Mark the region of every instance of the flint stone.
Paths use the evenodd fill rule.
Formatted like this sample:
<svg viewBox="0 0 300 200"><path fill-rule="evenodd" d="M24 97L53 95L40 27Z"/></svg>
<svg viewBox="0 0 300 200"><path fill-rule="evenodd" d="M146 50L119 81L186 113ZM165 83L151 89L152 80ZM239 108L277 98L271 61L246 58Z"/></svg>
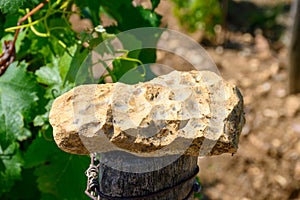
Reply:
<svg viewBox="0 0 300 200"><path fill-rule="evenodd" d="M243 98L237 87L233 86L226 82L219 76L213 72L205 71L194 71L184 72L174 71L168 74L158 77L150 81L133 85L129 85L121 83L114 83L82 85L75 88L57 98L53 103L50 113L50 122L53 127L54 138L59 148L67 152L77 154L88 154L92 152L98 153L119 150L131 153L138 156L151 157L171 155L185 155L201 156L218 155L224 153L236 153L240 134L245 121L243 109Z"/></svg>

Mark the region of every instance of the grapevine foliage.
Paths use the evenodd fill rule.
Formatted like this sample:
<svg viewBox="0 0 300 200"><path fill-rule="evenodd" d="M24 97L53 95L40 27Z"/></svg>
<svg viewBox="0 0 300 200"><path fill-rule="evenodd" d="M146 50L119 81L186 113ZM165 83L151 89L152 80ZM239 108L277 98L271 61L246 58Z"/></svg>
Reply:
<svg viewBox="0 0 300 200"><path fill-rule="evenodd" d="M149 26L159 26L161 17L154 11L161 0L152 0L152 9L146 9L141 6L133 6L132 0L87 0L83 1L79 0L52 0L22 23L23 28L19 34L15 45L16 51L16 61L12 63L0 78L0 199L86 199L84 192L86 184L86 178L84 172L89 165L89 158L85 156L72 155L62 151L56 146L52 134L52 129L48 120L49 112L54 99L75 86L81 64L90 52L101 42L108 37L117 33L134 28ZM2 44L5 40L12 40L18 20L43 1L39 0L0 0L0 36ZM116 58L113 62L113 69L110 75L118 80L123 74L137 66L137 62L154 62L156 58L155 51L151 49L127 52L126 57ZM115 24L105 28L106 32L100 33L93 30L85 30L80 33L74 31L69 21L70 17L76 12L80 17L89 19L95 28L103 23L100 16L105 15L115 20ZM139 74L136 73L137 81L141 81ZM75 4L77 9L73 10Z"/></svg>
<svg viewBox="0 0 300 200"><path fill-rule="evenodd" d="M32 5L37 4L42 1L40 0L8 0L0 0L0 8L3 13L7 13L11 14L12 13L16 13L18 10L18 8L22 8L28 6L34 6Z"/></svg>
<svg viewBox="0 0 300 200"><path fill-rule="evenodd" d="M190 31L193 32L200 29L204 30L205 33L209 36L213 35L214 33L214 29L215 25L220 24L222 21L222 12L220 2L219 0L212 0L208 1L202 0L185 1L177 0L172 0L174 4L174 12L177 17L178 17L181 24Z"/></svg>

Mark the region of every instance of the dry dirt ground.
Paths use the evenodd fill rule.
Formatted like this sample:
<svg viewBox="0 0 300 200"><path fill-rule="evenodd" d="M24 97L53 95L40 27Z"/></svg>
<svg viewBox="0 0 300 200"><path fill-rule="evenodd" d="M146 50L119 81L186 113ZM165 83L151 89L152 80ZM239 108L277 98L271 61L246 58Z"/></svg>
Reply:
<svg viewBox="0 0 300 200"><path fill-rule="evenodd" d="M200 171L199 175L203 188L204 199L213 199L232 200L239 199L244 200L253 199L257 200L264 199L270 200L300 199L300 94L296 95L288 95L287 86L288 81L287 68L287 49L283 42L271 43L259 30L255 34L251 34L235 32L227 34L227 38L239 44L239 48L228 48L220 46L215 46L205 47L216 63L223 77L227 80L237 85L240 89L244 97L246 124L240 137L239 150L235 156L225 155L207 158L199 158ZM170 2L162 0L161 4L157 11L164 15L163 21L169 28L185 32L180 27L175 19L172 15ZM193 34L192 37L199 39L197 34ZM275 1L263 1L265 3ZM272 48L277 45L276 49Z"/></svg>
<svg viewBox="0 0 300 200"><path fill-rule="evenodd" d="M299 112L300 104L300 95L287 95L286 84L287 86L287 69L281 59L286 59L286 50L284 49L279 54L275 53L262 58L260 53L254 48L249 52L244 54L243 51L225 50L221 53L217 53L212 49L208 50L221 69L221 73L225 79L235 83L241 90L243 94L245 103L246 124L241 135L240 140L238 153L234 156L226 155L215 157L198 159L201 169L199 176L204 186L204 193L211 199L300 199L300 116Z"/></svg>

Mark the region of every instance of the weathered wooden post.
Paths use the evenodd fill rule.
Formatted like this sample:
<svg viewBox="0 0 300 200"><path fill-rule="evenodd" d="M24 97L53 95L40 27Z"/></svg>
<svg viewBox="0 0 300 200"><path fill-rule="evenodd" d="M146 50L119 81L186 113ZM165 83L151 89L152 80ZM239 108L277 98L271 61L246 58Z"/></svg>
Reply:
<svg viewBox="0 0 300 200"><path fill-rule="evenodd" d="M292 10L292 19L293 21L291 34L291 38L289 46L289 93L291 94L300 92L300 2L299 0L295 0L293 3Z"/></svg>
<svg viewBox="0 0 300 200"><path fill-rule="evenodd" d="M198 172L197 157L202 156L218 155L224 153L233 153L237 151L240 132L244 123L243 104L242 96L237 88L227 83L219 76L212 72L206 71L198 71L182 72L174 71L169 74L158 77L148 82L131 85L119 83L111 83L99 85L84 85L77 87L57 98L53 104L50 114L50 121L53 127L55 140L58 146L66 152L78 154L87 154L95 152L100 156L98 169L93 169L96 174L97 182L91 190L95 189L96 195L102 199L163 199L170 200L193 199L193 191L194 179Z"/></svg>

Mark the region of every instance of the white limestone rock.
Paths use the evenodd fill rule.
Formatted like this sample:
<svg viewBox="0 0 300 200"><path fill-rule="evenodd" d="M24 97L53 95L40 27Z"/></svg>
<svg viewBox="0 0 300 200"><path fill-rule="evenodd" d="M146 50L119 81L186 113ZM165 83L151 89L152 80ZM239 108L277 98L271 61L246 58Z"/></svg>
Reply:
<svg viewBox="0 0 300 200"><path fill-rule="evenodd" d="M158 77L148 82L131 85L120 83L111 83L96 85L83 85L75 88L59 97L54 101L50 114L50 122L53 127L54 138L58 146L66 152L78 154L87 154L91 152L106 152L116 150L120 150L147 157L181 154L196 155L216 155L224 153L236 153L238 146L239 137L244 123L243 100L238 88L227 83L215 73L207 71L198 71L182 72L174 71L168 74Z"/></svg>

